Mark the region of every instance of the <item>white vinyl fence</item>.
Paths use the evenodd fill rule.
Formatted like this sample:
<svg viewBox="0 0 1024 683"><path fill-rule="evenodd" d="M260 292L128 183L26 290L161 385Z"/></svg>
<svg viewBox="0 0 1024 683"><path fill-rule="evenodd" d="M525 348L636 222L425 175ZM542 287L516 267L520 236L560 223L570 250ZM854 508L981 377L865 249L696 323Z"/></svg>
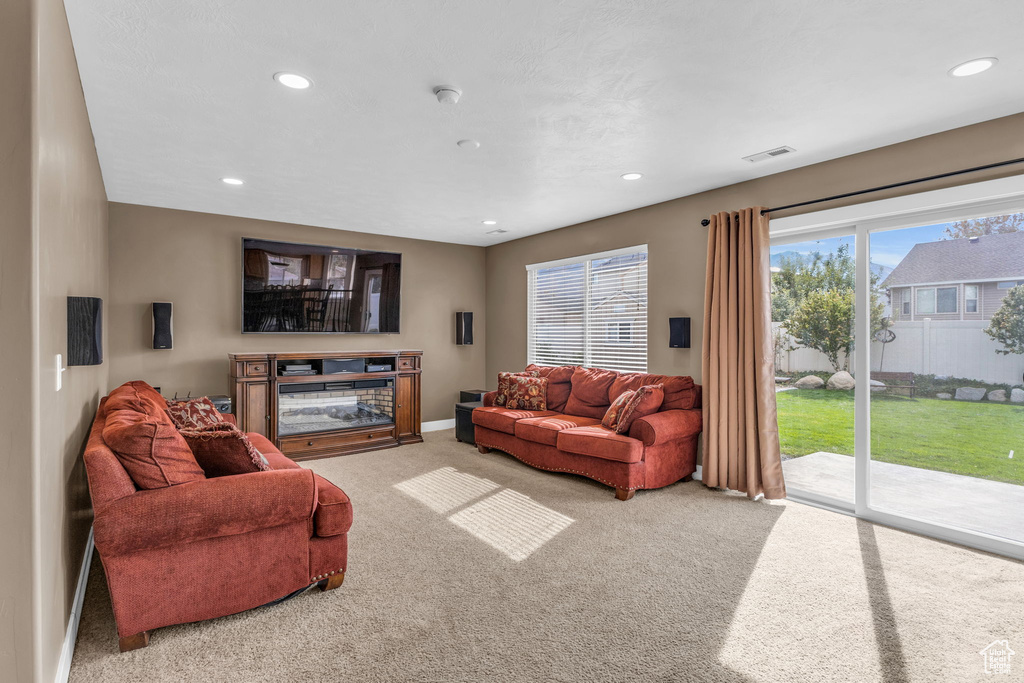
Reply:
<svg viewBox="0 0 1024 683"><path fill-rule="evenodd" d="M1021 384L1024 371L1024 355L1014 354L1006 355L995 353L1000 346L984 333L988 321L936 321L927 319L923 321L894 323L890 329L896 334L896 340L884 345L876 341L871 345L871 365L873 371L900 372L967 378L989 383ZM833 371L826 356L815 350L799 347L792 351L783 351L777 358L777 370L782 372ZM781 323L773 323L773 331L783 329ZM855 361L850 358L850 372L855 371ZM790 336L790 346L798 346Z"/></svg>

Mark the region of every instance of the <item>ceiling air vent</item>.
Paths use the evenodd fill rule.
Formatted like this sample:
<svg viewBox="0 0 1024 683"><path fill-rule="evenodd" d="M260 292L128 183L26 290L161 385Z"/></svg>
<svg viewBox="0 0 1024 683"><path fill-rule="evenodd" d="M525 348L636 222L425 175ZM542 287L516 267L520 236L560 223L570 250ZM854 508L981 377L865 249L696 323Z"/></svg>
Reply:
<svg viewBox="0 0 1024 683"><path fill-rule="evenodd" d="M743 159L753 163L758 162L783 155L795 152L796 150L788 146L783 146L781 147L775 148L755 154L743 157Z"/></svg>

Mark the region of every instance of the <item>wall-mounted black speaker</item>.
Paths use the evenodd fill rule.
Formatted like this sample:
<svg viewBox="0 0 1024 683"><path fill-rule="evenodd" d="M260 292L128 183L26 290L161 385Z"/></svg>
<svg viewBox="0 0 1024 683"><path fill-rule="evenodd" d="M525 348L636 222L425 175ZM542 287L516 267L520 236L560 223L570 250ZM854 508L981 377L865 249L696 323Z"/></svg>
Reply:
<svg viewBox="0 0 1024 683"><path fill-rule="evenodd" d="M96 365L102 364L102 300L94 297L67 297L67 362L67 366Z"/></svg>
<svg viewBox="0 0 1024 683"><path fill-rule="evenodd" d="M456 344L461 345L473 345L473 312L456 312Z"/></svg>
<svg viewBox="0 0 1024 683"><path fill-rule="evenodd" d="M688 317L675 317L669 318L670 334L670 348L690 348L691 344L690 331L690 323L691 319Z"/></svg>
<svg viewBox="0 0 1024 683"><path fill-rule="evenodd" d="M153 312L153 349L169 349L173 348L172 330L173 326L172 309L172 304L169 302L155 302L152 304Z"/></svg>

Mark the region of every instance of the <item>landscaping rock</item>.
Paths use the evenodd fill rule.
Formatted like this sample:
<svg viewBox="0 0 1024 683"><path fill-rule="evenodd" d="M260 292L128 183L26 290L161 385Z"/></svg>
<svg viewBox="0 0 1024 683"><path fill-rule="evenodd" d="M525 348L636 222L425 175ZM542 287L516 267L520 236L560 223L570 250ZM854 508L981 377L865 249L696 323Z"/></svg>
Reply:
<svg viewBox="0 0 1024 683"><path fill-rule="evenodd" d="M1024 389L1019 388L1015 388L1011 390L1010 401L1014 403L1024 403Z"/></svg>
<svg viewBox="0 0 1024 683"><path fill-rule="evenodd" d="M853 390L855 386L855 379L847 371L839 371L831 376L827 383L827 388L831 390Z"/></svg>
<svg viewBox="0 0 1024 683"><path fill-rule="evenodd" d="M984 388L964 387L956 388L955 396L955 400L978 401L985 399L986 391Z"/></svg>
<svg viewBox="0 0 1024 683"><path fill-rule="evenodd" d="M794 386L798 389L819 389L825 385L825 382L819 377L815 375L808 375L796 381L793 386Z"/></svg>
<svg viewBox="0 0 1024 683"><path fill-rule="evenodd" d="M949 393L937 393L935 398L942 400L949 400L953 398L953 395Z"/></svg>
<svg viewBox="0 0 1024 683"><path fill-rule="evenodd" d="M987 396L989 401L1000 402L1004 402L1007 400L1006 391L1001 389L999 390L994 390L989 392Z"/></svg>
<svg viewBox="0 0 1024 683"><path fill-rule="evenodd" d="M870 390L873 392L883 392L887 390L885 383L879 380L870 380Z"/></svg>

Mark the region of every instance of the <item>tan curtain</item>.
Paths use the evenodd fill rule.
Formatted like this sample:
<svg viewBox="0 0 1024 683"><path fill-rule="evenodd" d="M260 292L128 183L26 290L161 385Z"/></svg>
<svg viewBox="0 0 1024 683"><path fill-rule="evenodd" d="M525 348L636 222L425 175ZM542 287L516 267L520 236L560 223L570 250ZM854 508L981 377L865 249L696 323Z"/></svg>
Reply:
<svg viewBox="0 0 1024 683"><path fill-rule="evenodd" d="M777 499L786 497L779 446L774 381L774 357L771 333L770 269L768 217L761 215L761 206L736 212L722 212L710 218L706 282L702 369L704 429L702 479L707 486L726 488L746 493L751 498L763 493L765 498Z"/></svg>

